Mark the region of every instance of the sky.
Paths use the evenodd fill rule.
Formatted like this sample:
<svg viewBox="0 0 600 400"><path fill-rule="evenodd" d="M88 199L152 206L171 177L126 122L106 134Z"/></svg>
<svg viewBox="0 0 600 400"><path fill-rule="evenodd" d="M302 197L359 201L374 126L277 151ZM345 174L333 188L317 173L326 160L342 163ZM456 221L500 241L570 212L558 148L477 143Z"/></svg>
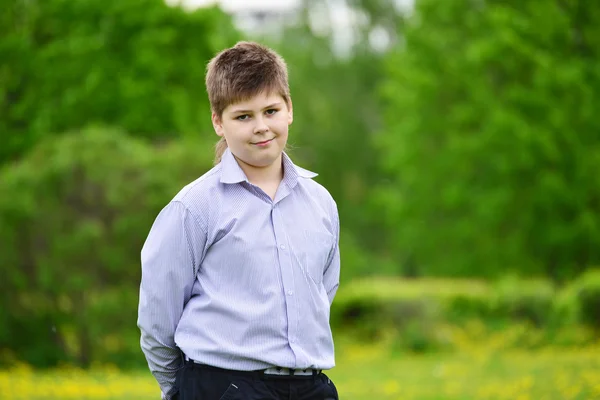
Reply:
<svg viewBox="0 0 600 400"><path fill-rule="evenodd" d="M235 21L237 26L244 31L254 31L256 21L244 17L244 11L272 11L276 13L290 11L297 7L301 6L301 0L165 0L169 4L181 4L186 8L193 9L218 3L223 10L235 16ZM330 15L331 20L326 21L321 18L313 18L313 22L318 25L327 24L332 24L334 35L334 47L342 51L348 48L351 42L351 27L353 19L348 8L343 0L328 0L323 2L322 6L330 9Z"/></svg>
<svg viewBox="0 0 600 400"><path fill-rule="evenodd" d="M255 31L257 21L244 16L244 11L272 11L276 13L291 11L301 5L301 0L165 0L169 5L180 4L185 8L194 9L200 7L217 4L225 11L235 16L236 25L243 31ZM353 28L357 22L358 15L352 12L344 0L324 0L319 6L326 8L329 12L325 14L331 19L318 18L322 15L319 11L310 17L314 28L324 28L330 24L333 29L333 47L340 56L349 50L353 41ZM370 39L375 49L385 49L388 42L387 33L375 31ZM397 5L403 9L410 8L414 0L396 0Z"/></svg>
<svg viewBox="0 0 600 400"><path fill-rule="evenodd" d="M297 5L301 2L298 0L167 0L167 3L174 4L172 3L182 2L187 7L193 8L205 6L217 3L222 7L222 9L228 12L233 12L245 9L247 10L256 9L265 10L263 9L283 10L287 10Z"/></svg>

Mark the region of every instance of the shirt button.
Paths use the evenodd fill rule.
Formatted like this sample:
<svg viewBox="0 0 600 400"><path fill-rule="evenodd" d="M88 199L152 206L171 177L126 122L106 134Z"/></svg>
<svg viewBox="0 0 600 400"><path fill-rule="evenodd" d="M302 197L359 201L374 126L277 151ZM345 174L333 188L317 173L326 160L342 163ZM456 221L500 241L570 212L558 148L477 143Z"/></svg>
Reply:
<svg viewBox="0 0 600 400"><path fill-rule="evenodd" d="M288 296L292 296L293 295L293 291L291 290L290 290L287 292Z"/></svg>
<svg viewBox="0 0 600 400"><path fill-rule="evenodd" d="M280 247L282 250L285 250L286 246L283 244L281 244Z"/></svg>
<svg viewBox="0 0 600 400"><path fill-rule="evenodd" d="M291 339L290 341L291 343L295 343L295 339Z"/></svg>

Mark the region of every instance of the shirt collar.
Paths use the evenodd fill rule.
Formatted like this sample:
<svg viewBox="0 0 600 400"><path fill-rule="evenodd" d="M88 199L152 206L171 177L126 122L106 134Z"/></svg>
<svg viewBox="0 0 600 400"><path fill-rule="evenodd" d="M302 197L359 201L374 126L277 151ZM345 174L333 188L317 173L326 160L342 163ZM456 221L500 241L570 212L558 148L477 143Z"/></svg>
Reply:
<svg viewBox="0 0 600 400"><path fill-rule="evenodd" d="M221 175L220 182L227 184L231 184L243 182L248 180L245 174L237 162L229 148L227 148L224 153L221 159ZM283 180L290 188L294 187L297 183L298 177L307 178L315 178L318 174L297 166L292 161L287 154L283 151L282 156L284 173Z"/></svg>

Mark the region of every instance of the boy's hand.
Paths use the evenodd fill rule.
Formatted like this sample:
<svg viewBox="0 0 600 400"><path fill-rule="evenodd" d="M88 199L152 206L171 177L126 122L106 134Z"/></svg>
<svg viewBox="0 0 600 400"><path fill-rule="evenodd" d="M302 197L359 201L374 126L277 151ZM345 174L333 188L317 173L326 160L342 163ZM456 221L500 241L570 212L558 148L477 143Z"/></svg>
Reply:
<svg viewBox="0 0 600 400"><path fill-rule="evenodd" d="M164 393L161 393L161 400L179 400L179 391L169 398L166 397Z"/></svg>

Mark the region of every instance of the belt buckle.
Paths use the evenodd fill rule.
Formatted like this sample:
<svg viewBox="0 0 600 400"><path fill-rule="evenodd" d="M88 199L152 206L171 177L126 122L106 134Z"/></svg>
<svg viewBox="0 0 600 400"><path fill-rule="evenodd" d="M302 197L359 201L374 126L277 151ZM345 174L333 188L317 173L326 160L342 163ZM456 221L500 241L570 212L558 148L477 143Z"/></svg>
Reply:
<svg viewBox="0 0 600 400"><path fill-rule="evenodd" d="M272 367L267 369L264 372L264 374L269 375L274 375L279 376L290 375L289 371L291 370L289 368L279 367Z"/></svg>
<svg viewBox="0 0 600 400"><path fill-rule="evenodd" d="M307 369L298 369L283 367L273 367L265 370L264 373L267 375L285 376L312 375L312 372L308 373L309 368Z"/></svg>

